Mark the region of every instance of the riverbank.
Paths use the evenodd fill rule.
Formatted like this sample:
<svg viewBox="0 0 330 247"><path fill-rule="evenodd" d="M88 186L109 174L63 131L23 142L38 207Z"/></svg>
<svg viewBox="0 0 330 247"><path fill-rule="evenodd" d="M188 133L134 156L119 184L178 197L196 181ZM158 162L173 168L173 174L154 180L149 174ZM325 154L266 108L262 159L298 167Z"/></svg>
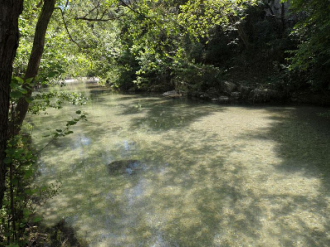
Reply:
<svg viewBox="0 0 330 247"><path fill-rule="evenodd" d="M132 87L126 90L114 88L112 83L106 83L106 86L110 87L112 90L121 92L138 93L154 93L161 94L166 97L187 97L187 98L213 102L221 104L272 104L270 105L279 104L297 104L321 106L330 106L330 90L326 91L297 90L297 91L282 90L257 86L252 84L248 84L236 83L228 81L222 81L218 87L210 87L203 91L194 91L187 86L185 89L175 88L168 85L154 85L149 88L144 88ZM96 77L81 77L79 78L74 78L66 79L62 82L65 84L90 83L99 83L100 79Z"/></svg>
<svg viewBox="0 0 330 247"><path fill-rule="evenodd" d="M155 87L148 89L131 88L125 92L137 92L139 93L144 92L161 93L166 97L184 97L206 101L210 101L222 104L293 104L303 104L319 106L330 106L330 91L324 91L316 92L307 90L303 91L287 91L269 88L264 88L249 86L238 84L231 82L223 81L218 88L212 87L204 91L181 90L172 88L171 90L166 91L161 87Z"/></svg>

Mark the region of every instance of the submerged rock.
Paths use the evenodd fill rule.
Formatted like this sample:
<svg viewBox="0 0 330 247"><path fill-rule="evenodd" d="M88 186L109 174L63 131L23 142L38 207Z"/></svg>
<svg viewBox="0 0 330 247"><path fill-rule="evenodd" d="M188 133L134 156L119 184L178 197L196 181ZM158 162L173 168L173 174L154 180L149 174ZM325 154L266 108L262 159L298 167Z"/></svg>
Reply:
<svg viewBox="0 0 330 247"><path fill-rule="evenodd" d="M117 160L119 161L114 161L107 165L109 174L119 174L117 175L124 174L134 175L137 171L145 169L142 163L137 160Z"/></svg>
<svg viewBox="0 0 330 247"><path fill-rule="evenodd" d="M220 96L219 98L219 102L222 103L229 103L230 100L229 97L225 96Z"/></svg>
<svg viewBox="0 0 330 247"><path fill-rule="evenodd" d="M169 85L167 84L160 84L156 85L152 85L149 87L149 91L152 92L167 92L165 91L170 90Z"/></svg>
<svg viewBox="0 0 330 247"><path fill-rule="evenodd" d="M206 93L210 98L212 100L215 98L217 98L219 94L219 90L218 90L214 87L209 88L206 92Z"/></svg>
<svg viewBox="0 0 330 247"><path fill-rule="evenodd" d="M237 100L241 99L241 92L232 92L231 94L231 98L235 100Z"/></svg>
<svg viewBox="0 0 330 247"><path fill-rule="evenodd" d="M236 84L232 82L225 81L221 83L221 85L223 92L225 92L229 94L235 90L237 86L236 85Z"/></svg>
<svg viewBox="0 0 330 247"><path fill-rule="evenodd" d="M172 91L170 91L163 93L163 96L168 97L181 97L182 95L182 94L174 90Z"/></svg>
<svg viewBox="0 0 330 247"><path fill-rule="evenodd" d="M241 94L241 98L243 101L247 101L247 100L252 89L251 87L240 85L238 88L238 92L242 93Z"/></svg>
<svg viewBox="0 0 330 247"><path fill-rule="evenodd" d="M249 101L255 103L268 103L268 102L281 100L283 97L283 95L279 92L275 90L267 89L255 89L251 91L249 95Z"/></svg>

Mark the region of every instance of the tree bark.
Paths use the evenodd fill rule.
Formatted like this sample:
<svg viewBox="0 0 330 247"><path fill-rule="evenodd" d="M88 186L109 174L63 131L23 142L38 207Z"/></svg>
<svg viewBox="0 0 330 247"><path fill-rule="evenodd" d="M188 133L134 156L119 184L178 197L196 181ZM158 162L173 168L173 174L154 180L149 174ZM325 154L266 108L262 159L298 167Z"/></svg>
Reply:
<svg viewBox="0 0 330 247"><path fill-rule="evenodd" d="M6 165L4 162L6 155L5 153L7 140L8 120L10 93L10 86L13 67L13 63L18 45L19 39L18 19L23 9L23 0L0 0L0 210L2 206L5 189L6 170Z"/></svg>
<svg viewBox="0 0 330 247"><path fill-rule="evenodd" d="M36 76L37 76L41 59L43 53L47 28L55 7L56 0L44 0L44 4L37 22L32 51L29 60L27 70L25 74L25 81L32 78L32 82ZM16 116L15 123L16 123L15 130L15 135L19 133L22 124L25 118L26 114L28 110L29 104L25 99L31 97L32 92L32 88L26 86L27 94L19 100L17 105L15 109Z"/></svg>

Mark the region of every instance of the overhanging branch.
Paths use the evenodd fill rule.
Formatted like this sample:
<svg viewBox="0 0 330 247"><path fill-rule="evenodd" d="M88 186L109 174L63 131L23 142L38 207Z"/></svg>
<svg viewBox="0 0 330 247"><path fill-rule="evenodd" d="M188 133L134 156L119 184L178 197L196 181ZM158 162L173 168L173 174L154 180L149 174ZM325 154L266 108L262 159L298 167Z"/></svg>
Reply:
<svg viewBox="0 0 330 247"><path fill-rule="evenodd" d="M113 20L120 19L116 17L105 19L91 18L83 17L75 17L75 20L80 20L99 22L105 22Z"/></svg>
<svg viewBox="0 0 330 247"><path fill-rule="evenodd" d="M119 17L113 16L106 18L104 18L109 10L107 9L104 10L100 13L99 7L101 6L99 1L96 6L89 11L88 13L81 17L76 16L75 19L76 20L81 20L95 22L105 22L119 19ZM96 9L96 17L90 18L92 17L88 17L91 13L95 11Z"/></svg>
<svg viewBox="0 0 330 247"><path fill-rule="evenodd" d="M61 8L58 7L54 9L60 10L64 26L66 31L68 35L70 40L75 44L77 45L80 50L81 50L81 46L74 40L69 30L66 22L65 19L63 10Z"/></svg>

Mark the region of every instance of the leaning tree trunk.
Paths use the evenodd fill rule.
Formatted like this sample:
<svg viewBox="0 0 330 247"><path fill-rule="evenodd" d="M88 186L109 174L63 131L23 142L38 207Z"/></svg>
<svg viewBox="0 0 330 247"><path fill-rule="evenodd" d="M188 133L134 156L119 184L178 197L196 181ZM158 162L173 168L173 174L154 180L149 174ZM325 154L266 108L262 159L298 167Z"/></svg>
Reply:
<svg viewBox="0 0 330 247"><path fill-rule="evenodd" d="M55 7L56 0L44 0L44 4L37 22L32 51L29 60L27 70L25 74L25 80L30 79L34 80L38 73L40 63L44 48L46 31ZM30 87L26 87L27 91L26 95L20 99L15 109L16 116L15 123L15 133L13 134L18 134L25 117L28 110L29 104L25 99L30 97L32 93L32 89Z"/></svg>
<svg viewBox="0 0 330 247"><path fill-rule="evenodd" d="M19 38L18 19L23 9L23 0L0 0L0 208L1 210L5 190L6 168L4 161L6 155L5 153L7 140L8 120L10 93L10 83L11 81L13 61L17 50Z"/></svg>

